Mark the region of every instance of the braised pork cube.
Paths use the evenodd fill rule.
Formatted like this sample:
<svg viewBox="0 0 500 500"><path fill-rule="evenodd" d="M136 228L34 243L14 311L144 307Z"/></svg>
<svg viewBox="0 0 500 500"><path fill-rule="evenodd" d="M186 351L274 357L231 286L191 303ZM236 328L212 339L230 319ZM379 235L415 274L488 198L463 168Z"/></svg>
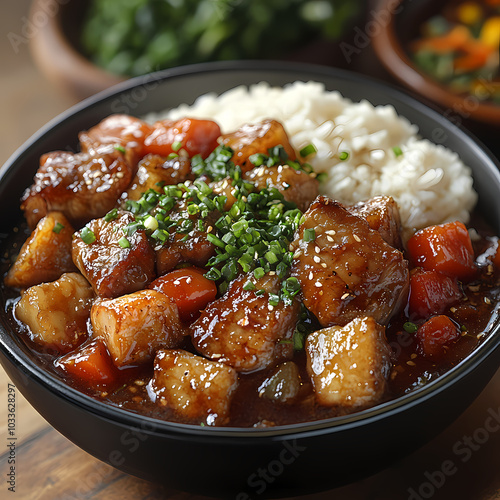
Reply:
<svg viewBox="0 0 500 500"><path fill-rule="evenodd" d="M77 271L71 256L73 228L61 212L50 212L39 221L35 229L22 246L16 260L5 277L6 286L17 288L25 288L45 282L51 282L57 280L63 273Z"/></svg>
<svg viewBox="0 0 500 500"><path fill-rule="evenodd" d="M150 283L155 276L155 255L144 230L128 231L129 225L135 221L130 213L118 211L115 219L108 221L106 217L93 220L81 230L75 234L72 246L72 254L74 263L91 284L99 297L112 298L142 289Z"/></svg>
<svg viewBox="0 0 500 500"><path fill-rule="evenodd" d="M250 156L258 153L268 155L269 149L278 145L282 145L291 160L296 160L296 153L291 145L287 134L281 123L275 120L268 119L256 124L246 124L234 132L222 135L219 139L219 143L229 147L234 151L232 161L241 167L242 172L246 172L255 167L249 160Z"/></svg>
<svg viewBox="0 0 500 500"><path fill-rule="evenodd" d="M355 319L343 327L339 326L334 326L314 332L308 336L306 343L307 371L313 385L316 400L323 406L338 406L346 408L364 407L374 405L382 399L385 393L391 365L391 349L385 337L385 329L369 316Z"/></svg>
<svg viewBox="0 0 500 500"><path fill-rule="evenodd" d="M107 347L115 365L119 367L123 366L140 364L152 360L157 350L161 348L170 348L178 346L183 338L185 333L180 321L177 307L174 302L163 293L153 290L140 290L140 291L112 299L106 299L95 301L91 311L91 321L94 337L101 338Z"/></svg>
<svg viewBox="0 0 500 500"><path fill-rule="evenodd" d="M268 167L262 166L249 171L244 177L251 183L259 190L266 188L275 188L283 194L285 200L296 204L301 211L305 211L318 195L318 181L310 175L302 171L296 170L288 165Z"/></svg>
<svg viewBox="0 0 500 500"><path fill-rule="evenodd" d="M46 154L41 157L40 166L35 176L33 185L24 192L21 206L30 228L34 228L39 220L50 211L61 211L75 227L79 227L94 218L102 217L114 207L119 196L128 188L135 172L135 166L128 163L123 153L110 147L108 152L102 152L94 154L81 153L75 154L67 152L58 151Z"/></svg>
<svg viewBox="0 0 500 500"><path fill-rule="evenodd" d="M141 198L142 194L151 189L162 193L162 186L178 184L187 180L191 172L190 160L186 157L179 157L167 159L158 155L147 154L138 164L137 172L129 188L122 196L122 200L137 200Z"/></svg>
<svg viewBox="0 0 500 500"><path fill-rule="evenodd" d="M89 130L80 132L79 139L82 152L94 153L103 146L118 146L134 153L137 160L144 155L144 140L152 131L152 126L146 122L133 116L122 114L114 114L107 117Z"/></svg>
<svg viewBox="0 0 500 500"><path fill-rule="evenodd" d="M154 367L154 375L151 386L156 397L156 402L172 409L181 417L196 423L203 423L209 425L224 425L229 419L230 404L232 396L238 385L237 372L231 367L219 362L211 361L183 350L160 350L156 355Z"/></svg>
<svg viewBox="0 0 500 500"><path fill-rule="evenodd" d="M401 223L398 205L392 197L384 196L378 196L368 200L356 203L355 205L347 206L346 209L352 214L366 219L371 229L378 231L387 243L397 249L402 249L401 232Z"/></svg>
<svg viewBox="0 0 500 500"><path fill-rule="evenodd" d="M210 258L215 252L215 246L207 239L207 235L213 225L219 216L218 212L211 213L203 222L202 228L198 227L199 214L189 214L187 210L187 203L183 201L169 214L171 220L177 222L178 226L172 230L167 240L160 246L156 250L156 258L157 274L162 275L172 270L181 263L188 263L200 267L204 267Z"/></svg>
<svg viewBox="0 0 500 500"><path fill-rule="evenodd" d="M190 327L191 337L196 350L205 357L228 364L240 372L250 372L260 370L281 359L289 359L294 352L290 341L299 316L299 305L297 301L290 305L286 305L281 301L275 306L269 304L270 295L279 293L281 284L278 276L268 274L258 280L253 279L253 275L243 275L233 281L225 295L208 305L197 320ZM247 282L253 282L254 290L248 290Z"/></svg>
<svg viewBox="0 0 500 500"><path fill-rule="evenodd" d="M304 215L304 221L300 226L291 245L294 255L292 266L292 273L300 282L304 304L316 317L322 326L343 325L357 317L366 315L373 316L378 323L385 324L406 299L409 285L408 264L401 252L387 244L378 232L370 229L366 220L351 214L340 204L324 196L319 196L311 205Z"/></svg>
<svg viewBox="0 0 500 500"><path fill-rule="evenodd" d="M60 352L67 352L80 343L87 335L87 322L89 318L92 303L95 298L94 292L85 278L78 273L65 273L57 281L32 286L22 293L19 301L15 307L15 317L28 326L31 339L35 342L49 349L54 349Z"/></svg>

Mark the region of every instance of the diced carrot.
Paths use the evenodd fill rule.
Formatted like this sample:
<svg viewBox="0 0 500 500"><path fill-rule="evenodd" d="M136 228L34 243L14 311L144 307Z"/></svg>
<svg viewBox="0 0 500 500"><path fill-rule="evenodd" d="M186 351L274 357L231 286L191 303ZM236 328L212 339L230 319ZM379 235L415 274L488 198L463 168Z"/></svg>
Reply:
<svg viewBox="0 0 500 500"><path fill-rule="evenodd" d="M470 31L465 26L457 25L444 35L433 37L419 39L412 44L413 51L424 50L429 50L438 53L447 53L461 50L469 43L472 38Z"/></svg>
<svg viewBox="0 0 500 500"><path fill-rule="evenodd" d="M206 306L216 298L217 294L217 287L214 281L208 279L203 276L204 270L193 267L186 267L188 268L177 269L166 274L158 278L150 284L149 288L162 292L170 298L174 300L178 308L181 320L185 322L190 322L194 320Z"/></svg>
<svg viewBox="0 0 500 500"><path fill-rule="evenodd" d="M427 318L432 315L439 314L443 312L450 306L462 297L462 293L456 280L437 272L424 270L420 268L411 273L410 280L410 289L408 301L408 315L413 319L420 319Z"/></svg>
<svg viewBox="0 0 500 500"><path fill-rule="evenodd" d="M410 259L414 266L419 266L427 270L440 272L452 278L464 281L472 279L476 274L477 270L474 260L474 254L471 240L465 225L460 222L451 222L442 225L430 226L417 232L409 239L407 246Z"/></svg>
<svg viewBox="0 0 500 500"><path fill-rule="evenodd" d="M417 339L424 355L431 357L439 357L443 355L448 345L460 337L460 330L457 324L452 321L447 315L438 315L431 318L421 325L416 332Z"/></svg>
<svg viewBox="0 0 500 500"><path fill-rule="evenodd" d="M110 356L105 346L101 340L94 340L81 346L76 350L71 352L57 359L55 364L67 373L79 381L90 387L113 384L118 379L118 370L114 365Z"/></svg>
<svg viewBox="0 0 500 500"><path fill-rule="evenodd" d="M493 51L492 47L476 41L470 41L464 49L465 54L454 59L454 69L459 72L467 72L477 70L486 65Z"/></svg>
<svg viewBox="0 0 500 500"><path fill-rule="evenodd" d="M217 139L221 134L220 128L214 121L185 118L177 121L166 120L156 122L150 135L145 138L145 149L146 153L158 154L165 157L182 149L186 151L190 157L199 154L205 159L218 145Z"/></svg>

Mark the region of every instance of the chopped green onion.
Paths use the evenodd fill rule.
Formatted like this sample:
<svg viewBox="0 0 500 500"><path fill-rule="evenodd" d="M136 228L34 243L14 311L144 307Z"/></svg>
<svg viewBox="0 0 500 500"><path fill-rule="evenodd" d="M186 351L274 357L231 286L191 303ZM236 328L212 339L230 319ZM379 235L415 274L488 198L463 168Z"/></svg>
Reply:
<svg viewBox="0 0 500 500"><path fill-rule="evenodd" d="M176 152L180 150L182 146L182 142L178 141L175 141L172 145L172 149L175 153Z"/></svg>
<svg viewBox="0 0 500 500"><path fill-rule="evenodd" d="M299 151L300 156L304 158L308 156L317 152L317 148L313 145L315 144L310 143L304 147Z"/></svg>
<svg viewBox="0 0 500 500"><path fill-rule="evenodd" d="M315 230L314 228L306 228L303 233L303 241L307 243L314 241L316 237Z"/></svg>
<svg viewBox="0 0 500 500"><path fill-rule="evenodd" d="M122 153L122 154L126 154L126 150L123 146L119 144L115 144L114 147L114 149Z"/></svg>
<svg viewBox="0 0 500 500"><path fill-rule="evenodd" d="M256 287L254 283L250 281L246 281L244 285L243 284L243 289L247 291L252 291L256 289Z"/></svg>
<svg viewBox="0 0 500 500"><path fill-rule="evenodd" d="M154 231L158 228L158 222L156 218L150 215L144 220L144 227L149 230Z"/></svg>
<svg viewBox="0 0 500 500"><path fill-rule="evenodd" d="M114 208L108 212L104 217L105 222L109 222L114 220L116 219L118 215L118 211L117 208Z"/></svg>
<svg viewBox="0 0 500 500"><path fill-rule="evenodd" d="M52 230L54 233L59 234L64 227L65 227L62 223L58 222L57 221Z"/></svg>
<svg viewBox="0 0 500 500"><path fill-rule="evenodd" d="M396 157L403 155L403 153L402 149L398 146L394 146L392 149Z"/></svg>
<svg viewBox="0 0 500 500"><path fill-rule="evenodd" d="M418 325L415 324L415 323L408 321L403 324L403 329L408 333L416 333L416 332L418 329Z"/></svg>
<svg viewBox="0 0 500 500"><path fill-rule="evenodd" d="M89 227L85 226L86 227L83 227L80 233L80 236L82 240L85 244L91 244L96 241L96 237L94 233Z"/></svg>
<svg viewBox="0 0 500 500"><path fill-rule="evenodd" d="M341 151L339 155L339 159L342 161L346 161L349 157L349 152L347 151Z"/></svg>
<svg viewBox="0 0 500 500"><path fill-rule="evenodd" d="M130 248L130 241L126 238L128 237L124 236L118 240L118 244L119 244L121 248L126 249L126 248Z"/></svg>

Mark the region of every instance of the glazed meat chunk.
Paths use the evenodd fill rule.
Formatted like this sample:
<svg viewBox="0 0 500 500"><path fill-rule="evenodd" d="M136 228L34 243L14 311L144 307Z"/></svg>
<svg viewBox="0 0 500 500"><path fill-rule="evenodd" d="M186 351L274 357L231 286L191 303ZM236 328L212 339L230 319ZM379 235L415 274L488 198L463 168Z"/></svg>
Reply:
<svg viewBox="0 0 500 500"><path fill-rule="evenodd" d="M142 290L131 294L112 299L105 299L96 301L91 310L91 321L94 337L102 339L106 345L116 367L139 364L153 359L156 351L161 348L177 347L184 337L184 330L180 321L177 306L165 294L152 290Z"/></svg>
<svg viewBox="0 0 500 500"><path fill-rule="evenodd" d="M72 249L73 260L78 268L91 284L99 297L109 298L116 297L142 289L150 283L155 276L155 255L144 230L137 230L128 235L127 227L135 220L130 213L118 211L116 219L110 220L103 218L93 220L79 232L75 233Z"/></svg>
<svg viewBox="0 0 500 500"><path fill-rule="evenodd" d="M391 365L391 349L386 340L383 327L376 323L374 319L369 317L355 319L343 327L339 326L334 326L314 332L308 336L306 344L307 370L313 385L316 399L322 406L340 406L346 408L362 407L376 404L382 399L385 393Z"/></svg>
<svg viewBox="0 0 500 500"><path fill-rule="evenodd" d="M302 171L296 170L289 165L268 167L262 166L249 171L245 176L246 179L255 185L257 191L266 188L275 188L283 194L286 201L294 202L301 211L305 211L318 195L318 181L310 175Z"/></svg>
<svg viewBox="0 0 500 500"><path fill-rule="evenodd" d="M300 282L304 304L316 317L322 326L344 325L358 316L371 315L379 324L385 324L391 316L406 299L409 283L408 264L401 252L388 245L377 231L370 229L366 220L351 214L338 203L320 195L312 204L304 215L304 221L300 226L291 247L294 252L292 267L292 273Z"/></svg>
<svg viewBox="0 0 500 500"><path fill-rule="evenodd" d="M289 358L293 352L291 344L281 341L291 339L299 314L299 305L297 301L290 305L285 305L282 301L276 306L269 305L269 294L277 294L280 289L280 279L275 275L268 274L258 280L249 275L244 275L233 281L225 295L208 305L201 315L190 327L191 338L197 351L208 358L228 364L240 372L250 372L262 369L282 358ZM246 291L244 287L249 280L254 284L255 289Z"/></svg>
<svg viewBox="0 0 500 500"><path fill-rule="evenodd" d="M5 277L6 286L17 288L25 288L45 282L51 282L57 280L63 273L77 271L73 263L71 254L72 244L72 237L74 230L68 220L59 212L51 212L38 222L36 228L22 246L16 260Z"/></svg>
<svg viewBox="0 0 500 500"><path fill-rule="evenodd" d="M15 317L29 327L29 334L33 341L48 348L52 348L60 352L67 352L81 342L87 335L87 321L89 317L92 303L95 298L93 291L86 279L78 273L65 273L56 281L33 286L29 288L23 293L15 308Z"/></svg>
<svg viewBox="0 0 500 500"><path fill-rule="evenodd" d="M352 214L366 219L371 229L378 231L387 243L397 249L402 249L401 232L401 223L398 206L392 197L384 196L378 196L345 208Z"/></svg>
<svg viewBox="0 0 500 500"><path fill-rule="evenodd" d="M39 220L50 211L61 211L76 228L95 218L101 217L114 207L118 198L128 187L135 172L135 166L130 165L122 153L116 150L112 146L105 151L93 154L81 153L75 154L59 151L46 154L41 157L40 166L35 176L33 185L24 192L22 199L21 207L30 227L34 228Z"/></svg>
<svg viewBox="0 0 500 500"><path fill-rule="evenodd" d="M222 363L208 360L183 350L160 350L155 358L154 375L151 386L156 397L156 401L174 410L178 415L195 423L203 423L209 425L223 425L228 421L231 398L238 385L237 372L232 368Z"/></svg>
<svg viewBox="0 0 500 500"><path fill-rule="evenodd" d="M219 139L219 143L229 147L234 151L232 161L241 167L242 172L246 172L255 167L249 160L250 155L259 153L267 155L268 149L282 144L290 160L296 160L296 153L291 145L287 134L281 123L275 120L269 119L256 124L246 124L234 132L222 135Z"/></svg>
<svg viewBox="0 0 500 500"><path fill-rule="evenodd" d="M188 229L179 231L174 229L164 244L156 248L156 265L158 275L162 275L172 270L178 265L184 263L189 263L195 266L201 267L205 266L210 258L215 252L215 247L207 238L207 234L219 216L219 212L214 212L208 215L207 219L203 221L203 230L198 227L199 214L188 214L186 202L180 202L176 208L169 215L171 220L177 222Z"/></svg>
<svg viewBox="0 0 500 500"><path fill-rule="evenodd" d="M137 172L129 188L122 196L122 200L137 200L141 198L142 194L151 189L162 193L162 186L178 184L187 180L191 172L190 160L186 157L179 157L167 159L158 155L147 154L138 164Z"/></svg>
<svg viewBox="0 0 500 500"><path fill-rule="evenodd" d="M137 159L144 155L144 140L152 132L152 126L142 120L132 116L123 114L114 114L102 120L101 122L90 129L79 134L80 145L83 152L94 153L104 145L113 146L118 145L134 153Z"/></svg>

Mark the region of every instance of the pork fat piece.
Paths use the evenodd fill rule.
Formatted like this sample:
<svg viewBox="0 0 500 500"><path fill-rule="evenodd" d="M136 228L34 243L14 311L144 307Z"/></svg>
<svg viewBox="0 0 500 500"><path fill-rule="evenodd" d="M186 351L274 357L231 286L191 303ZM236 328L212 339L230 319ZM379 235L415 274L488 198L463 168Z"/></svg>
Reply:
<svg viewBox="0 0 500 500"><path fill-rule="evenodd" d="M409 283L408 264L401 252L388 245L377 231L370 229L366 220L351 214L338 203L324 196L319 196L310 206L291 246L295 253L292 266L292 273L300 282L304 304L316 317L322 326L344 325L358 316L372 315L377 322L384 324L406 299ZM304 237L306 231L314 231L314 237Z"/></svg>
<svg viewBox="0 0 500 500"><path fill-rule="evenodd" d="M65 273L56 281L33 286L23 292L21 298L15 308L15 317L29 327L29 333L32 340L41 345L55 349L60 352L67 352L80 343L87 334L87 321L90 315L91 306L95 297L91 287L85 278L77 273Z"/></svg>
<svg viewBox="0 0 500 500"><path fill-rule="evenodd" d="M281 341L290 340L299 316L299 303L295 302L287 307L281 300L277 306L269 305L269 294L278 294L280 287L280 279L275 275L268 274L258 280L248 275L244 275L233 281L225 295L208 305L201 315L190 327L192 340L197 351L207 357L227 364L242 372L250 372L263 369L281 358L290 358L293 353L292 344ZM255 285L255 290L247 290L243 288L247 281L252 281Z"/></svg>
<svg viewBox="0 0 500 500"><path fill-rule="evenodd" d="M91 320L94 337L102 338L117 367L142 363L152 359L159 348L169 348L178 346L184 336L184 330L180 322L177 306L165 294L152 290L143 290L113 299L107 299L96 301L91 310Z"/></svg>
<svg viewBox="0 0 500 500"><path fill-rule="evenodd" d="M377 324L373 318L369 317L355 319L344 327L334 326L314 332L308 336L306 344L307 364L307 371L314 387L316 400L323 406L338 406L349 408L367 406L376 404L383 398L391 365L390 357L392 351L385 338L384 327Z"/></svg>
<svg viewBox="0 0 500 500"><path fill-rule="evenodd" d="M79 269L92 285L98 296L108 298L116 297L142 289L150 283L155 276L155 256L144 230L137 230L128 236L126 226L133 222L134 218L130 213L118 211L116 219L108 221L104 218L93 220L80 231L75 234L72 250L73 260Z"/></svg>
<svg viewBox="0 0 500 500"><path fill-rule="evenodd" d="M209 425L222 425L228 421L231 398L238 384L237 373L233 368L222 363L208 360L183 350L161 350L156 354L154 369L154 377L151 385L158 402L171 408L182 417L197 422L202 422Z"/></svg>
<svg viewBox="0 0 500 500"><path fill-rule="evenodd" d="M34 231L23 245L13 265L5 277L6 286L17 288L25 288L45 282L51 282L57 280L63 273L77 271L71 257L73 227L61 212L51 212L39 221Z"/></svg>

